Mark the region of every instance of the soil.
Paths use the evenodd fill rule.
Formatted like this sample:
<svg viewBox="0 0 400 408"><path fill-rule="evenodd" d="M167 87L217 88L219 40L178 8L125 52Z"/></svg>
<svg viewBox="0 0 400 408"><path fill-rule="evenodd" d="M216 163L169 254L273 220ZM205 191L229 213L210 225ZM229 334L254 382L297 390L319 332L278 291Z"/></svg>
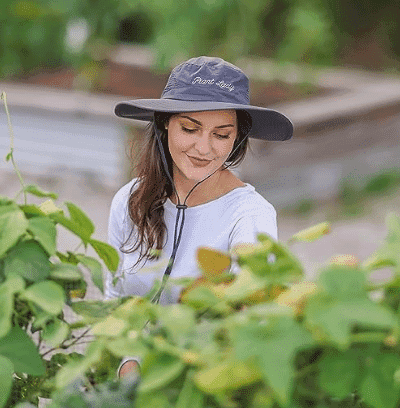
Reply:
<svg viewBox="0 0 400 408"><path fill-rule="evenodd" d="M130 98L159 98L168 78L169 73L162 73L146 68L119 64L109 61L105 61L86 69L85 76L98 75L91 92L124 96ZM250 97L253 104L260 106L267 106L286 101L291 101L324 95L332 91L309 84L289 84L277 81L271 82L251 81L250 85L251 93ZM14 78L15 82L37 85L56 87L63 89L71 89L76 88L79 81L77 71L69 67L63 67L53 70L44 70Z"/></svg>

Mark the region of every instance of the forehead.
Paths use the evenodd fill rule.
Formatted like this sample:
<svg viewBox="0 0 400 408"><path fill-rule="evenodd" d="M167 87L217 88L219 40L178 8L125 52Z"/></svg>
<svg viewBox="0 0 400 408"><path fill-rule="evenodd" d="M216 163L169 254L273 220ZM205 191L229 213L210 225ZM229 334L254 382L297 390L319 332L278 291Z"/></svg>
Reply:
<svg viewBox="0 0 400 408"><path fill-rule="evenodd" d="M203 124L214 123L219 124L229 124L236 125L236 110L218 110L216 111L210 111L188 112L182 112L173 116L177 118L183 117L187 118L188 117L193 119Z"/></svg>

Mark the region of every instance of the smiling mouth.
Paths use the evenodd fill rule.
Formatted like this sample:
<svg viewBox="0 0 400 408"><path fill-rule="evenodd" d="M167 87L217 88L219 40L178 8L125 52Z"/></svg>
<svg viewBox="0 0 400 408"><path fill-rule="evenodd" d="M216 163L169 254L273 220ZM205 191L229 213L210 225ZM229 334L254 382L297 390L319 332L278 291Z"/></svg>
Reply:
<svg viewBox="0 0 400 408"><path fill-rule="evenodd" d="M191 162L197 167L204 167L208 165L212 160L210 160L198 159L198 158L187 155Z"/></svg>

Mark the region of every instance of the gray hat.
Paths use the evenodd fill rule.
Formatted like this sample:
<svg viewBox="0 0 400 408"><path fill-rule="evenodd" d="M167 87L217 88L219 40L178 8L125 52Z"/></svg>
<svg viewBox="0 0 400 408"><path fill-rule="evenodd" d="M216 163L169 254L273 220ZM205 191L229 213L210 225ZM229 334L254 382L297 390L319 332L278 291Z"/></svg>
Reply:
<svg viewBox="0 0 400 408"><path fill-rule="evenodd" d="M172 71L160 99L139 99L118 103L114 109L117 116L139 120L152 121L155 112L165 112L178 113L230 109L247 111L252 119L252 126L249 136L257 139L275 141L289 140L293 134L293 126L290 120L284 115L272 109L249 105L249 81L246 75L237 67L219 58L200 56L202 57L193 58L175 67Z"/></svg>

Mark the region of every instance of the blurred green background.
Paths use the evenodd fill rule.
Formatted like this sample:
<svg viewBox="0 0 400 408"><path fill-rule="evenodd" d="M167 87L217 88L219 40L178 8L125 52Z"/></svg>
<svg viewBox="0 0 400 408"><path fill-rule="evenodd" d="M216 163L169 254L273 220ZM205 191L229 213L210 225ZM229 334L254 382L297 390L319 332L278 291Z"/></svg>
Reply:
<svg viewBox="0 0 400 408"><path fill-rule="evenodd" d="M166 70L177 62L196 55L217 55L232 61L240 57L259 56L284 61L309 63L315 65L341 65L356 66L376 70L398 70L400 66L400 3L391 0L171 0L0 0L0 74L3 79L31 74L39 70L73 66L77 73L85 69L99 69L115 45L122 43L144 44L154 51L156 58L155 68Z"/></svg>

